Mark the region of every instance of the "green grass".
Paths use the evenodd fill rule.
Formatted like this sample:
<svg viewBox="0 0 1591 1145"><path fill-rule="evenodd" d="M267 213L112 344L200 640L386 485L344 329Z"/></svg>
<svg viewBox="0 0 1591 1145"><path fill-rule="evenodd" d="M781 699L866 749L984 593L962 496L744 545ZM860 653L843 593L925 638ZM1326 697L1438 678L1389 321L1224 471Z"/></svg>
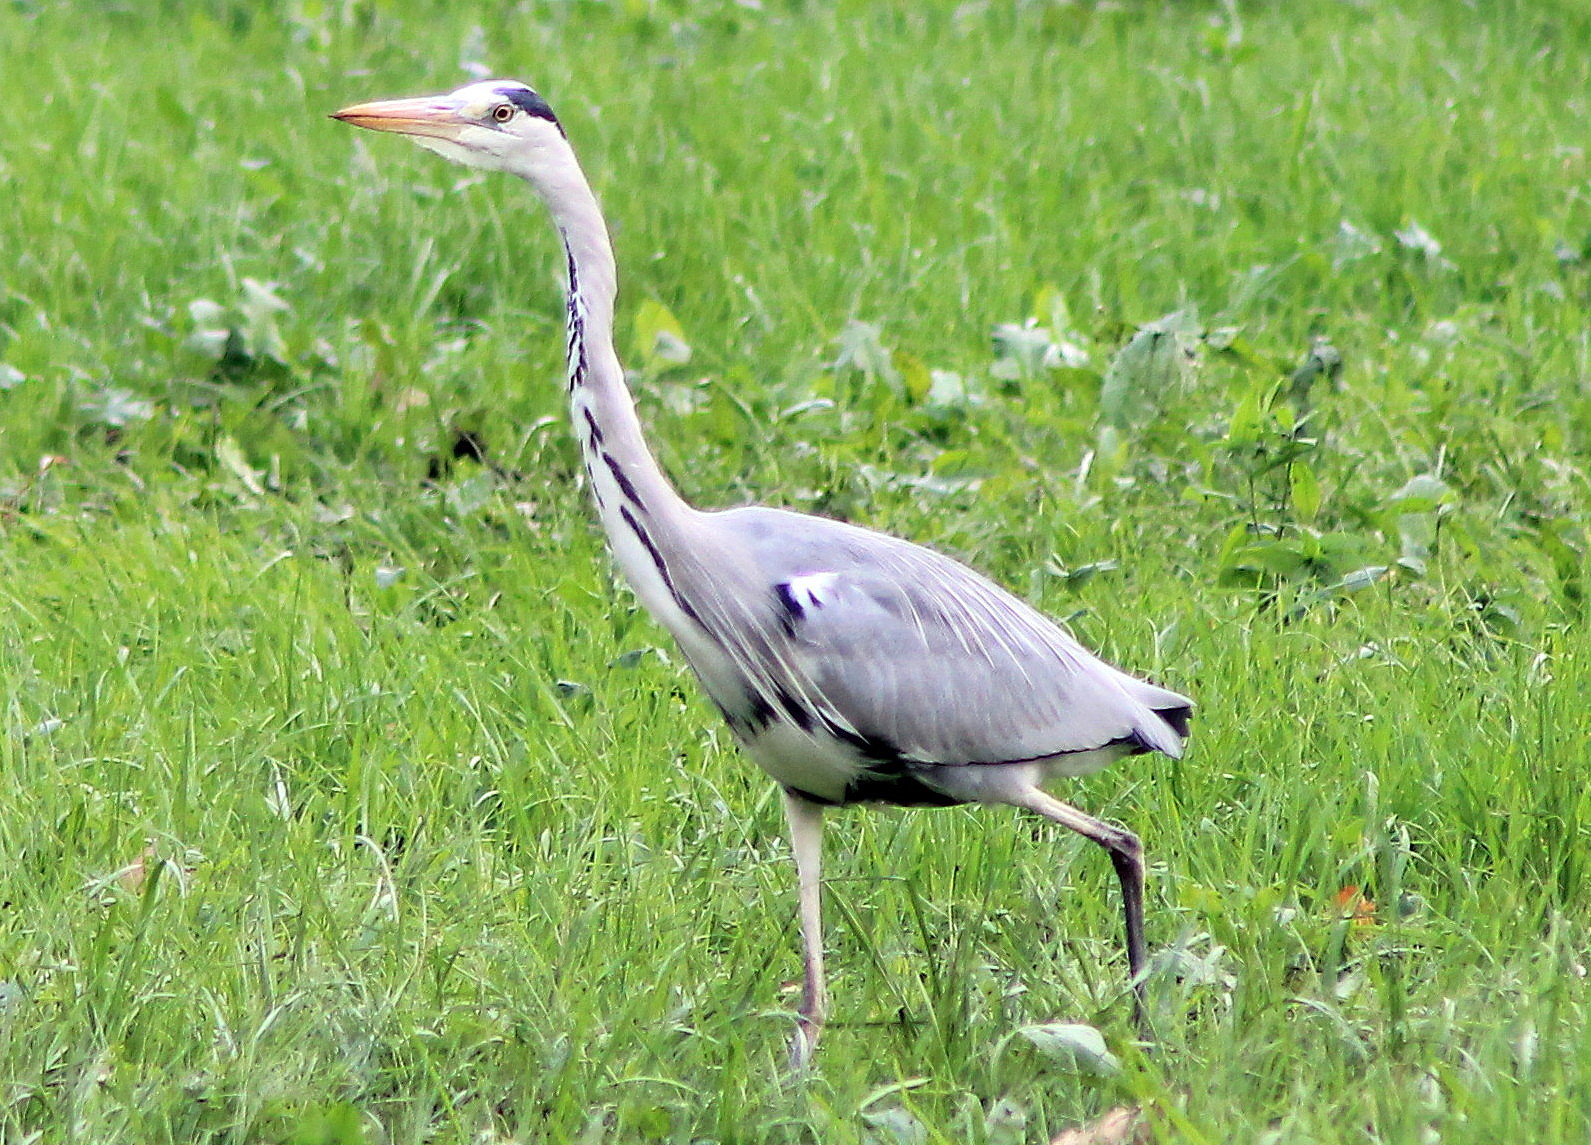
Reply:
<svg viewBox="0 0 1591 1145"><path fill-rule="evenodd" d="M48 4L0 2L0 847L0 1129L7 1140L168 1142L1039 1142L1116 1104L1143 1103L1164 1141L1581 1142L1591 1130L1591 908L1585 458L1591 450L1591 16L1580 3L1084 4L428 4ZM1145 836L1160 1048L1133 1046L1110 865L1078 839L1000 809L834 815L826 886L836 1015L810 1086L780 1084L797 961L792 870L772 787L738 756L663 635L614 584L562 421L557 245L526 191L324 119L344 103L459 84L465 62L534 81L560 111L612 218L624 282L620 329L658 450L689 496L712 506L759 500L841 515L961 554L1059 617L1104 654L1200 700L1187 759L1136 758L1064 793ZM1179 310L1202 369L1155 393L1153 372L1117 369L1121 414L1101 419L1102 376L1136 327ZM1016 1031L1056 1020L1098 1025L1123 1067L1102 1078L1047 1062ZM1086 366L1038 367L990 349L991 328L1028 319L1089 351ZM643 344L660 306L677 320L694 358L668 369ZM1339 378L1288 381L1317 337L1342 355ZM487 464L451 457L464 432L484 442Z"/></svg>

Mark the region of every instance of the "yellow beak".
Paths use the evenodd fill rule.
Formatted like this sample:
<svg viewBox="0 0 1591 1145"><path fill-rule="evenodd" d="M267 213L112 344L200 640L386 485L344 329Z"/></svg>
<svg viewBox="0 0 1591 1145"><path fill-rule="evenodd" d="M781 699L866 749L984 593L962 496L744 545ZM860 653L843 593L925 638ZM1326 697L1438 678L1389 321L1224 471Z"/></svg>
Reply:
<svg viewBox="0 0 1591 1145"><path fill-rule="evenodd" d="M447 140L456 140L460 131L470 123L446 97L434 96L362 103L332 113L332 118L366 129Z"/></svg>

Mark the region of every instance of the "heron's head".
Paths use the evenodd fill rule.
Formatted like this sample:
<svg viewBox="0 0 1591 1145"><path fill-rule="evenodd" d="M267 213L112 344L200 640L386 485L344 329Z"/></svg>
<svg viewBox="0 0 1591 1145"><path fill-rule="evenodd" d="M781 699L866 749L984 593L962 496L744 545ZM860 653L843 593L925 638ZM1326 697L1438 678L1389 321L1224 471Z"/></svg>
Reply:
<svg viewBox="0 0 1591 1145"><path fill-rule="evenodd" d="M362 128L401 134L454 161L476 168L507 171L533 178L539 159L547 155L549 148L566 149L563 131L547 102L530 87L518 81L490 80L471 84L444 95L363 103L334 112L332 117Z"/></svg>

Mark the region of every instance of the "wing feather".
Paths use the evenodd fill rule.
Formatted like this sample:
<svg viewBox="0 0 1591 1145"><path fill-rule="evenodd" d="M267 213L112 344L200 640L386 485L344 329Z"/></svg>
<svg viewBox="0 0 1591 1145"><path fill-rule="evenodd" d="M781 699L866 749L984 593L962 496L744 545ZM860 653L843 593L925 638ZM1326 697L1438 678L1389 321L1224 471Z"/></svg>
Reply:
<svg viewBox="0 0 1591 1145"><path fill-rule="evenodd" d="M731 645L733 658L782 694L818 711L823 719L874 742L886 742L906 759L939 764L973 764L1044 758L1122 743L1180 756L1182 738L1172 720L1184 721L1192 703L1178 694L1133 678L1098 659L1052 621L962 564L926 548L834 521L761 508L713 514L716 524L733 531L752 563L739 574L759 583L737 587L733 621L726 615L719 639ZM722 600L704 611L714 617L731 605ZM768 611L759 619L749 613L760 605Z"/></svg>

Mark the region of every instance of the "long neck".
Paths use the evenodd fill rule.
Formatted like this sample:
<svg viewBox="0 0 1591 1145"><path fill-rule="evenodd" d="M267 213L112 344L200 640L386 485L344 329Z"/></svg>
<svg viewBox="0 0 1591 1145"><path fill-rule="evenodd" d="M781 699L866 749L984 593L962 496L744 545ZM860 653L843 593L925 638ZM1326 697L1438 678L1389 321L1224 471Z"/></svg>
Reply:
<svg viewBox="0 0 1591 1145"><path fill-rule="evenodd" d="M638 502L633 508L654 512L681 502L647 447L613 342L614 303L617 290L615 262L607 229L594 196L570 153L568 163L536 180L566 249L568 281L568 387L574 428L601 501L614 502L607 495L612 485L623 501Z"/></svg>
<svg viewBox="0 0 1591 1145"><path fill-rule="evenodd" d="M568 384L571 415L589 481L609 541L622 572L651 611L671 629L684 619L667 564L670 555L690 552L687 533L696 514L677 494L647 447L613 342L616 268L608 233L594 196L570 151L566 162L542 167L531 180L550 210L566 250L568 274Z"/></svg>

